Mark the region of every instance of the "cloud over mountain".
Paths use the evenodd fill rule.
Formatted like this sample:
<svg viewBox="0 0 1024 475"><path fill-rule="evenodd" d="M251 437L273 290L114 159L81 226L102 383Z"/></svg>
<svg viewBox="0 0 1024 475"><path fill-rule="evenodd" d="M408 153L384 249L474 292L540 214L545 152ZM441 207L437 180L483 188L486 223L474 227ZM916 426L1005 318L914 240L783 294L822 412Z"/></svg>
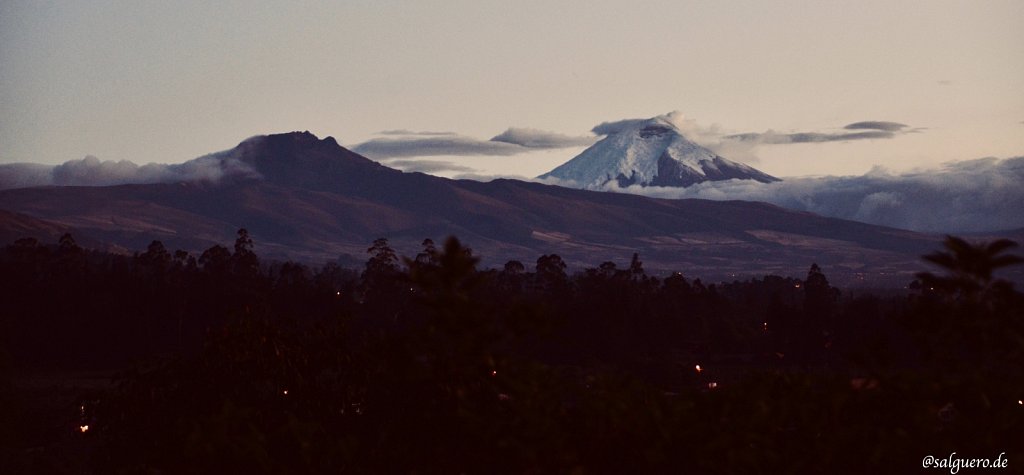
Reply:
<svg viewBox="0 0 1024 475"><path fill-rule="evenodd" d="M892 174L879 167L862 176L789 178L781 182L765 183L746 181L704 182L686 188L632 187L621 188L609 183L608 190L665 198L698 198L703 199L764 201L788 208L812 212L822 215L920 231L948 233L1001 230L1024 227L1024 214L1019 212L1024 206L1024 157L1005 159L988 158L947 164L937 169Z"/></svg>
<svg viewBox="0 0 1024 475"><path fill-rule="evenodd" d="M872 120L855 122L845 125L840 131L832 132L809 131L781 132L770 129L764 132L726 133L716 123L709 126L699 124L678 111L674 111L658 117L670 122L692 141L726 158L748 164L755 164L760 162L755 150L762 145L775 145L817 143L883 139L892 139L902 134L919 132L923 129L896 122ZM592 132L599 136L607 136L635 128L648 119L623 119L603 122L593 127Z"/></svg>
<svg viewBox="0 0 1024 475"><path fill-rule="evenodd" d="M773 131L767 131L763 133L748 133L728 135L722 138L726 140L734 140L744 142L756 142L764 144L780 144L813 143L874 139L889 139L894 137L895 133L884 130L870 130L861 132L826 133L810 132L786 133L780 133Z"/></svg>
<svg viewBox="0 0 1024 475"><path fill-rule="evenodd" d="M394 130L381 132L388 137L372 139L354 146L353 151L374 159L403 158L426 156L508 156L543 149L552 149L590 145L597 139L593 137L574 137L552 132L528 128L509 128L504 132L488 140L484 140L454 134L434 132L410 132L402 130Z"/></svg>
<svg viewBox="0 0 1024 475"><path fill-rule="evenodd" d="M777 181L777 179L746 165L729 160L694 142L686 135L702 135L688 132L696 126L677 111L641 121L629 120L603 124L594 128L599 131L614 131L570 160L553 169L544 175L577 182L581 187L589 189L599 188L609 181L615 181L621 186L633 183L648 186L688 186L696 182L735 179L749 179L763 181Z"/></svg>
<svg viewBox="0 0 1024 475"><path fill-rule="evenodd" d="M412 136L395 138L375 138L354 146L352 151L374 159L426 156L455 156L492 155L505 156L525 152L526 148L521 146L502 142L495 142L460 136L440 136L434 137Z"/></svg>
<svg viewBox="0 0 1024 475"><path fill-rule="evenodd" d="M54 167L48 165L29 163L0 164L0 189L22 188L27 187L49 185L53 184L52 173Z"/></svg>
<svg viewBox="0 0 1024 475"><path fill-rule="evenodd" d="M574 137L552 132L529 128L511 128L489 140L496 142L501 142L519 145L529 148L539 148L543 149L572 147L579 146L588 146L593 144L598 139L595 137Z"/></svg>
<svg viewBox="0 0 1024 475"><path fill-rule="evenodd" d="M224 154L212 154L180 164L146 164L141 166L129 161L104 161L92 156L70 161L54 166L24 163L0 165L0 189L55 185L62 186L105 186L127 184L161 183L187 181L206 181L215 182L227 177L256 177L260 175L248 165Z"/></svg>
<svg viewBox="0 0 1024 475"><path fill-rule="evenodd" d="M925 129L919 128L912 128L905 124L887 121L861 121L845 125L842 132L797 132L785 133L769 130L762 133L753 132L727 135L721 137L722 141L730 141L777 145L782 144L815 143L850 141L858 140L891 139L901 134L919 132Z"/></svg>
<svg viewBox="0 0 1024 475"><path fill-rule="evenodd" d="M407 135L430 136L449 136L458 135L453 132L435 131L412 131L405 129L392 129L390 130L385 130L377 132L377 135L384 135L388 136L393 135Z"/></svg>
<svg viewBox="0 0 1024 475"><path fill-rule="evenodd" d="M657 116L658 119L668 122L689 139L703 146L707 147L721 137L720 127L716 125L706 126L701 125L695 120L686 116L678 110ZM634 129L651 118L634 118L603 122L593 127L591 131L598 136L612 135L625 130Z"/></svg>
<svg viewBox="0 0 1024 475"><path fill-rule="evenodd" d="M626 119L614 121L609 121L603 122L593 127L591 131L597 135L610 135L621 132L621 131L634 128L650 119L636 118L634 119Z"/></svg>
<svg viewBox="0 0 1024 475"><path fill-rule="evenodd" d="M849 124L843 127L844 129L853 130L865 129L872 130L880 130L892 132L900 131L910 126L896 122L880 121L862 121Z"/></svg>
<svg viewBox="0 0 1024 475"><path fill-rule="evenodd" d="M449 172L456 172L471 173L475 169L465 166L456 164L451 162L438 160L422 160L396 159L383 162L384 165L401 170L405 172L420 172L424 173Z"/></svg>

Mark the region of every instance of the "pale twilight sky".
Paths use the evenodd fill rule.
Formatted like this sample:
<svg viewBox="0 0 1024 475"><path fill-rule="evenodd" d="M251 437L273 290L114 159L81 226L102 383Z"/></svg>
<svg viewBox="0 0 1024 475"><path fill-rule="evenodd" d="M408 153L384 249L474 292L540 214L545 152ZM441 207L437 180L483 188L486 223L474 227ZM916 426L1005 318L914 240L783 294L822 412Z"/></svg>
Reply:
<svg viewBox="0 0 1024 475"><path fill-rule="evenodd" d="M861 121L894 121L925 130L877 140L760 146L751 165L778 176L864 173L877 164L896 171L988 156L1024 156L1024 1L667 1L661 2L356 0L341 2L2 0L0 4L0 163L31 162L55 164L89 155L105 160L175 163L227 148L252 135L299 130L334 136L346 147L368 140L381 130L448 131L485 140L511 127L530 127L579 137L602 121L655 116L676 109L703 126L717 126L725 133L766 132L839 132L845 124ZM582 150L578 147L503 157L423 157L430 160L449 160L482 172L532 176L549 170Z"/></svg>

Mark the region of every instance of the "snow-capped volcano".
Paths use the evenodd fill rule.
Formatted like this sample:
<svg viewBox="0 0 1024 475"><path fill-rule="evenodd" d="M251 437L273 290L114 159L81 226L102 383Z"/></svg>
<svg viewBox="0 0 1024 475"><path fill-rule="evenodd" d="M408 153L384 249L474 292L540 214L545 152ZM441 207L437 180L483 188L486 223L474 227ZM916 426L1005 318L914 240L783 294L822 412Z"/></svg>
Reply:
<svg viewBox="0 0 1024 475"><path fill-rule="evenodd" d="M539 177L543 179L551 177L572 182L581 188L598 189L613 181L623 187L636 184L643 186L668 186L683 187L706 181L737 179L748 179L766 183L780 180L748 166L728 160L687 139L668 116L660 116L626 124L564 164Z"/></svg>

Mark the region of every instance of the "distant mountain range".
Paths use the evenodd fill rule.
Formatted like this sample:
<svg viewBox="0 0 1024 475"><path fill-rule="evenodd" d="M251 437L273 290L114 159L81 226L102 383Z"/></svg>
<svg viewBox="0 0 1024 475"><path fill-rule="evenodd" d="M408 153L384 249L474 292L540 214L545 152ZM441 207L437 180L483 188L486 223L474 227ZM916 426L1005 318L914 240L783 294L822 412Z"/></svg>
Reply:
<svg viewBox="0 0 1024 475"><path fill-rule="evenodd" d="M556 178L565 185L588 189L601 189L610 182L622 187L633 185L686 187L700 182L736 179L757 181L766 183L780 180L746 165L728 160L687 139L666 115L644 121L636 121L613 132L572 159L538 178Z"/></svg>
<svg viewBox="0 0 1024 475"><path fill-rule="evenodd" d="M265 258L294 259L316 264L345 255L363 262L370 241L385 236L401 254L415 255L423 238L438 240L454 234L474 249L486 265L498 266L514 258L530 266L542 254L557 253L572 266L594 266L609 260L624 264L638 251L647 269L659 272L678 271L707 279L773 273L801 276L814 261L838 282L885 277L905 284L922 266L918 256L939 246L935 236L792 211L759 202L654 199L635 195L597 192L504 179L487 182L448 179L390 169L341 147L330 137L321 140L308 132L252 137L232 149L196 159L203 167L219 169L218 180L89 187L57 186L0 190L0 237L37 234L42 238L70 229L79 238L117 250L141 250L153 239L160 239L169 247L199 252L215 243L230 244L238 227L248 227L256 243L256 251ZM665 143L682 144L672 131L643 127L654 135L663 134ZM770 178L750 172L750 177ZM188 161L182 167L199 166Z"/></svg>

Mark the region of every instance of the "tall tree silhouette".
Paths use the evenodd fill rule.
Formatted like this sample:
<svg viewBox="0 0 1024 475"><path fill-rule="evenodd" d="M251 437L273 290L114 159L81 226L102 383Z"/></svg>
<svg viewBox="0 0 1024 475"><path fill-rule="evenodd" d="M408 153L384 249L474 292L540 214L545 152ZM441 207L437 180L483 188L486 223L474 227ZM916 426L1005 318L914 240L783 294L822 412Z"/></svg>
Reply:
<svg viewBox="0 0 1024 475"><path fill-rule="evenodd" d="M198 262L205 272L216 274L223 274L227 272L231 257L231 253L226 247L219 245L214 245L203 252L200 256Z"/></svg>
<svg viewBox="0 0 1024 475"><path fill-rule="evenodd" d="M242 228L237 231L237 237L234 246L234 252L231 257L235 273L240 276L253 277L259 273L259 261L254 249L254 244L247 229Z"/></svg>
<svg viewBox="0 0 1024 475"><path fill-rule="evenodd" d="M76 241L70 233L66 233L59 238L57 252L58 262L62 272L70 279L72 279L84 272L86 265L86 251L78 245Z"/></svg>
<svg viewBox="0 0 1024 475"><path fill-rule="evenodd" d="M423 251L417 255L413 263L421 265L438 265L438 252L432 239L426 238L422 243Z"/></svg>
<svg viewBox="0 0 1024 475"><path fill-rule="evenodd" d="M536 276L539 286L544 290L550 292L559 292L565 289L567 282L566 265L560 256L556 254L542 255L536 262Z"/></svg>
<svg viewBox="0 0 1024 475"><path fill-rule="evenodd" d="M385 238L377 238L367 250L370 257L366 262L362 277L363 297L368 301L382 304L382 309L386 313L394 313L397 302L395 298L399 293L401 272L398 263L398 257Z"/></svg>
<svg viewBox="0 0 1024 475"><path fill-rule="evenodd" d="M791 329L795 338L795 348L798 352L796 356L800 358L804 358L806 362L818 362L823 355L827 342L825 338L826 330L831 319L833 308L838 298L838 291L830 286L827 278L818 265L814 263L810 268L803 284L804 298L804 309L801 320Z"/></svg>
<svg viewBox="0 0 1024 475"><path fill-rule="evenodd" d="M380 276L390 276L399 272L398 259L395 252L390 246L386 238L378 238L372 243L371 247L367 249L367 253L371 255L366 264L363 276L364 280L372 280Z"/></svg>
<svg viewBox="0 0 1024 475"><path fill-rule="evenodd" d="M154 240L149 245L146 252L136 255L135 258L136 262L139 266L146 274L155 276L162 275L167 269L171 262L172 256L166 249L162 242L158 240Z"/></svg>
<svg viewBox="0 0 1024 475"><path fill-rule="evenodd" d="M1000 280L993 281L993 272L999 269L1024 262L1024 258L1016 255L1005 254L1005 251L1018 246L1016 242L1006 239L1001 239L988 243L981 243L974 245L959 237L947 236L944 242L945 251L940 251L923 256L925 260L941 267L948 273L944 277L927 272L917 274L926 288L949 294L955 294L967 298L973 298L980 292L991 289L995 286L1005 286L1010 284Z"/></svg>

